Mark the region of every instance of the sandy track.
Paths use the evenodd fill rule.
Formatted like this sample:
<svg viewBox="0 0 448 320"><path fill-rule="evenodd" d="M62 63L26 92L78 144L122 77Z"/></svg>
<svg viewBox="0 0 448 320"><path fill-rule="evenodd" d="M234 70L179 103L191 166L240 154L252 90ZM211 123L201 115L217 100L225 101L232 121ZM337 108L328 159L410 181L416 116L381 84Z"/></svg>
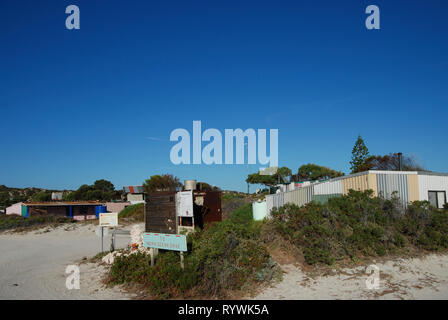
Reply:
<svg viewBox="0 0 448 320"><path fill-rule="evenodd" d="M128 299L134 296L117 287L107 288L100 282L108 268L90 263L79 263L83 257L92 257L100 251L100 239L95 232L97 225L75 225L71 224L62 226L48 232L43 229L23 234L0 234L0 299ZM448 255L439 255L433 254L423 258L399 259L376 263L380 270L380 289L366 289L366 266L338 270L327 276L313 276L292 265L282 265L285 272L283 281L273 287L264 289L254 299L448 299ZM67 275L65 272L66 266L76 263L80 269L80 290L68 290L65 285ZM120 248L126 246L129 241L129 236L118 236L117 243ZM107 236L104 243L106 251L111 240ZM124 228L130 230L131 226Z"/></svg>
<svg viewBox="0 0 448 320"><path fill-rule="evenodd" d="M366 282L368 275L366 271L366 266L339 270L333 275L312 277L299 268L292 265L286 265L282 267L286 273L282 282L270 288L264 290L254 298L257 299L286 299L290 300L303 299L324 300L333 299L448 299L448 255L439 255L433 254L422 258L400 259L375 264L380 270L380 280L378 289L367 289Z"/></svg>
<svg viewBox="0 0 448 320"><path fill-rule="evenodd" d="M71 224L61 226L49 232L42 232L44 229L23 234L0 234L0 299L120 299L131 297L122 292L118 288L106 289L100 281L105 272L105 268L86 263L78 264L83 257L92 257L100 251L101 247L100 239L95 232L97 225L75 225ZM80 267L80 290L68 290L65 284L68 274L64 274L66 267L74 263ZM129 236L117 236L117 247L125 247L129 241ZM111 236L105 237L104 245L105 251L109 248ZM131 230L128 225L125 230Z"/></svg>

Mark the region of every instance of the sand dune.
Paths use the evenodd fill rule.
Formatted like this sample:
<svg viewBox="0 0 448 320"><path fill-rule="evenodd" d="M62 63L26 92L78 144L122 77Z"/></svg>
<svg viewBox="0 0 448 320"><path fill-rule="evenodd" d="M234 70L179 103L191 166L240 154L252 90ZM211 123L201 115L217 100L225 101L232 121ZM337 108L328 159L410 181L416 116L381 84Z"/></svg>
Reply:
<svg viewBox="0 0 448 320"><path fill-rule="evenodd" d="M101 251L101 242L95 231L98 226L91 224L69 224L60 226L46 233L46 228L23 234L10 234L4 233L0 235L0 299L119 299L130 297L117 288L105 289L101 282L101 278L106 271L104 267L91 264L79 263L83 257L92 257ZM79 265L80 271L80 289L67 290L65 283L68 275L65 271L67 266L72 264ZM129 236L117 236L117 247L125 247L129 241ZM110 235L105 238L104 245L105 251L110 247ZM131 226L127 226L125 230L130 230Z"/></svg>

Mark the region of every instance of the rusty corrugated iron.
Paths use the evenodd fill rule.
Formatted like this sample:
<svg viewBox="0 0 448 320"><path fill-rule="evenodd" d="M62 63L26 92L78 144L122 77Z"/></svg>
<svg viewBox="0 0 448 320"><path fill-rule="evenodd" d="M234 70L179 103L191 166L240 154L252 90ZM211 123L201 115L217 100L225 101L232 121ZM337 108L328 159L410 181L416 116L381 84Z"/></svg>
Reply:
<svg viewBox="0 0 448 320"><path fill-rule="evenodd" d="M138 194L145 193L144 187L142 186L124 186L123 189L125 193Z"/></svg>
<svg viewBox="0 0 448 320"><path fill-rule="evenodd" d="M194 213L195 225L203 228L205 223L209 223L222 221L221 198L221 191L193 191L193 197Z"/></svg>
<svg viewBox="0 0 448 320"><path fill-rule="evenodd" d="M176 203L175 198L176 192L155 192L146 196L145 209L145 231L150 232L172 234L176 234Z"/></svg>
<svg viewBox="0 0 448 320"><path fill-rule="evenodd" d="M148 195L145 204L145 231L148 232L165 233L172 234L176 233L176 192L155 192ZM221 191L193 191L193 198L194 224L202 229L206 223L222 221L221 196ZM188 225L188 219L184 218L184 225Z"/></svg>

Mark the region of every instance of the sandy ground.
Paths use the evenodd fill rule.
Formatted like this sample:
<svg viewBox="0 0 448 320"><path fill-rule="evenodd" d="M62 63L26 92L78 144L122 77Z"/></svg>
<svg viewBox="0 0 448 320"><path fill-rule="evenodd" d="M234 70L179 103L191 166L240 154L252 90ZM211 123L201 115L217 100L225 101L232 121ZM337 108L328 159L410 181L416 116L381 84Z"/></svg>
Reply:
<svg viewBox="0 0 448 320"><path fill-rule="evenodd" d="M82 225L68 224L49 230L44 229L20 234L0 233L0 299L128 299L136 297L119 287L106 288L101 281L106 273L107 267L91 263L79 263L85 257L91 258L101 250L100 238L96 233L97 226L92 224ZM448 299L448 255L439 255L433 254L421 258L401 259L373 262L379 269L379 288L368 289L366 283L369 278L365 266L333 270L330 275L318 276L304 271L299 267L289 264L281 266L285 272L283 280L272 287L264 289L252 299ZM80 290L67 290L66 285L67 275L65 271L68 265L77 265L80 269ZM130 240L129 236L117 236L117 247L125 247ZM106 251L110 246L110 235L105 237L104 246ZM125 230L130 230L132 226L126 226Z"/></svg>
<svg viewBox="0 0 448 320"><path fill-rule="evenodd" d="M366 272L367 266L362 266L354 268L348 268L332 272L329 276L313 276L304 272L300 268L293 265L284 265L283 268L285 272L283 280L278 284L259 293L254 299L284 299L291 300L302 299L306 300L362 299L448 299L448 255L439 255L433 254L421 258L399 259L378 263L373 262L379 269L378 288L372 288L374 274ZM366 280L371 288L367 287Z"/></svg>
<svg viewBox="0 0 448 320"><path fill-rule="evenodd" d="M96 233L97 225L89 224L78 225L69 224L55 228L48 232L44 229L20 234L12 234L4 233L0 234L0 299L125 299L133 297L119 288L105 288L101 281L106 271L105 267L90 263L79 263L83 257L92 257L101 251L101 239ZM79 266L80 272L80 289L67 290L66 285L66 266L75 264ZM131 237L121 235L117 238L117 247L126 247ZM108 250L110 246L110 235L105 237L104 249ZM130 230L131 226L127 226L124 230Z"/></svg>

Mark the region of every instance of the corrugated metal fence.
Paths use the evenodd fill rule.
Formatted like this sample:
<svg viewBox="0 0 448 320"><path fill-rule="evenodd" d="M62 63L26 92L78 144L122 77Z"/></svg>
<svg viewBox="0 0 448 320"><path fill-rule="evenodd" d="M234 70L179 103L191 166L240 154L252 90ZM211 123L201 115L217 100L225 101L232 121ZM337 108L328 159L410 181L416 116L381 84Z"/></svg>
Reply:
<svg viewBox="0 0 448 320"><path fill-rule="evenodd" d="M377 174L376 177L377 181L377 185L378 195L386 199L391 199L394 191L399 198L401 203L405 206L409 203L409 199L408 176L405 174Z"/></svg>
<svg viewBox="0 0 448 320"><path fill-rule="evenodd" d="M341 179L339 180L322 182L315 185L314 186L314 194L317 195L341 194L343 193L342 181Z"/></svg>
<svg viewBox="0 0 448 320"><path fill-rule="evenodd" d="M397 192L397 196L403 205L407 206L410 201L414 201L418 197L417 193L417 179L408 180L408 174L417 174L413 172L402 172L398 173L379 171L371 171L338 178L323 182L313 184L292 191L266 196L267 214L269 217L272 209L280 207L287 203L291 203L300 206L305 205L313 200L320 203L326 203L330 198L340 196L348 193L350 189L362 191L369 189L373 190L374 194L387 199L391 199L394 192ZM448 176L427 178L419 174L420 195L420 199L427 200L428 187L426 185L426 180L434 180L431 186L443 190L448 180ZM410 181L411 183L411 192L409 185Z"/></svg>
<svg viewBox="0 0 448 320"><path fill-rule="evenodd" d="M270 195L266 196L267 213L268 217L269 217L273 208L278 208L288 203L297 204L295 205L302 206L307 203L311 202L314 193L312 184L311 186L300 188L292 191Z"/></svg>

